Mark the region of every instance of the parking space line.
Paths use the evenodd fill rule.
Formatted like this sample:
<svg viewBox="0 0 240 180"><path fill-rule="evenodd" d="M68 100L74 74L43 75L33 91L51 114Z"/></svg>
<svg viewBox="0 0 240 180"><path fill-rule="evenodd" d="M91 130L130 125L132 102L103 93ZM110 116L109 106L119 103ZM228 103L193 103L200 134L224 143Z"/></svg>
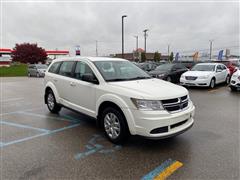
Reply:
<svg viewBox="0 0 240 180"><path fill-rule="evenodd" d="M14 111L5 113L1 113L0 116L8 115L13 114L14 114L24 111L31 111L41 109L43 109L42 105L40 108L40 106L38 107L29 109Z"/></svg>
<svg viewBox="0 0 240 180"><path fill-rule="evenodd" d="M12 98L8 99L0 101L1 102L5 102L14 101L23 100L25 98Z"/></svg>
<svg viewBox="0 0 240 180"><path fill-rule="evenodd" d="M8 142L2 144L0 147L4 147L15 144L23 142L34 139L40 137L53 134L56 133L69 129L76 127L80 125L80 123L76 124L75 124L61 128L47 132L46 132L36 135L29 137L23 138L21 139Z"/></svg>
<svg viewBox="0 0 240 180"><path fill-rule="evenodd" d="M50 130L40 128L36 128L31 126L24 125L15 123L3 121L0 121L0 124L9 125L10 126L14 126L20 128L30 129L44 132L49 132Z"/></svg>
<svg viewBox="0 0 240 180"><path fill-rule="evenodd" d="M140 179L143 180L161 180L165 179L169 176L179 168L184 165L181 162L177 161L173 161L172 159L168 159L159 166L152 171L147 174Z"/></svg>
<svg viewBox="0 0 240 180"><path fill-rule="evenodd" d="M26 115L38 117L51 119L56 120L65 121L70 122L74 122L71 120L59 117L55 117L38 114L34 113L27 112L21 111L19 112L18 113Z"/></svg>

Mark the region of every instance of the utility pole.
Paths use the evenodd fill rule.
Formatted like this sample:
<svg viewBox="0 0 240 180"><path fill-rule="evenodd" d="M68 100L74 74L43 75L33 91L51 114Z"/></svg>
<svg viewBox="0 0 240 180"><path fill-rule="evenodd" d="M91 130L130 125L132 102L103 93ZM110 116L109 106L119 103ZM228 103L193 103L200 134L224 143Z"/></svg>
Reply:
<svg viewBox="0 0 240 180"><path fill-rule="evenodd" d="M127 15L123 15L122 18L122 58L124 58L124 18L128 16Z"/></svg>
<svg viewBox="0 0 240 180"><path fill-rule="evenodd" d="M146 29L142 32L144 32L144 48L145 54L147 49L146 45L147 31L148 31L150 30Z"/></svg>
<svg viewBox="0 0 240 180"><path fill-rule="evenodd" d="M96 58L98 55L98 41L96 39Z"/></svg>
<svg viewBox="0 0 240 180"><path fill-rule="evenodd" d="M213 40L209 40L210 44L210 61L212 58L212 46Z"/></svg>

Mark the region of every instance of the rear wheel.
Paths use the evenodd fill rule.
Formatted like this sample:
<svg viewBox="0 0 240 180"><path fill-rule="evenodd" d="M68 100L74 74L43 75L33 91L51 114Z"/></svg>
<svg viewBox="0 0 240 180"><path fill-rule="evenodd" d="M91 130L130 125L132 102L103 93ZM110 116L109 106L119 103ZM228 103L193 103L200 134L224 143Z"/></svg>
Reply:
<svg viewBox="0 0 240 180"><path fill-rule="evenodd" d="M215 86L215 79L213 77L210 82L209 88L210 87L212 90Z"/></svg>
<svg viewBox="0 0 240 180"><path fill-rule="evenodd" d="M55 97L52 90L48 90L50 91L47 91L46 98L47 108L48 106L49 111L53 113L57 113L61 110L61 106L58 105L56 101Z"/></svg>
<svg viewBox="0 0 240 180"><path fill-rule="evenodd" d="M129 136L129 132L125 117L124 117L123 113L119 110L115 108L111 107L108 107L104 110L103 111L101 117L102 127L103 125L104 132L107 138L112 142L116 144L120 144L124 142L127 138Z"/></svg>

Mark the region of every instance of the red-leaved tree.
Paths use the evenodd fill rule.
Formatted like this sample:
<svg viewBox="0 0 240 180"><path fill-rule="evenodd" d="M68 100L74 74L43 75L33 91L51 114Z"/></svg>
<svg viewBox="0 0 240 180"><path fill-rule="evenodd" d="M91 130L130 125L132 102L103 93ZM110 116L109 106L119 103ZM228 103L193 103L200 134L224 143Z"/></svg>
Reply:
<svg viewBox="0 0 240 180"><path fill-rule="evenodd" d="M28 63L32 64L41 62L42 63L44 64L46 59L47 59L47 55L46 51L42 48L37 46L37 44L24 43L22 44L16 44L15 48L13 49L12 56L12 60L15 61L23 63Z"/></svg>

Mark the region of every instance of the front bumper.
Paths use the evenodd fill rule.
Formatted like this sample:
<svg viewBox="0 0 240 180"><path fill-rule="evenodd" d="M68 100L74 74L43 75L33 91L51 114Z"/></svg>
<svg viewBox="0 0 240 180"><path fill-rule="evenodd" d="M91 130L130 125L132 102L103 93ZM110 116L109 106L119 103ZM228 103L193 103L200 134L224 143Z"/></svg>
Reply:
<svg viewBox="0 0 240 180"><path fill-rule="evenodd" d="M232 76L230 83L230 86L238 88L240 88L240 80L236 77L238 76L234 77L236 76Z"/></svg>
<svg viewBox="0 0 240 180"><path fill-rule="evenodd" d="M199 86L208 87L210 84L210 80L208 79L203 79L189 80L184 79L186 78L181 78L180 80L180 84L186 86L197 86L201 87Z"/></svg>
<svg viewBox="0 0 240 180"><path fill-rule="evenodd" d="M138 135L143 136L148 138L157 139L165 138L177 135L187 130L193 126L194 121L193 117L195 112L195 108L193 104L189 102L189 106L185 110L175 113L170 113L166 111L145 111L133 110L133 117L135 117L134 122L135 120L135 134ZM164 131L157 131L160 129L164 129Z"/></svg>

